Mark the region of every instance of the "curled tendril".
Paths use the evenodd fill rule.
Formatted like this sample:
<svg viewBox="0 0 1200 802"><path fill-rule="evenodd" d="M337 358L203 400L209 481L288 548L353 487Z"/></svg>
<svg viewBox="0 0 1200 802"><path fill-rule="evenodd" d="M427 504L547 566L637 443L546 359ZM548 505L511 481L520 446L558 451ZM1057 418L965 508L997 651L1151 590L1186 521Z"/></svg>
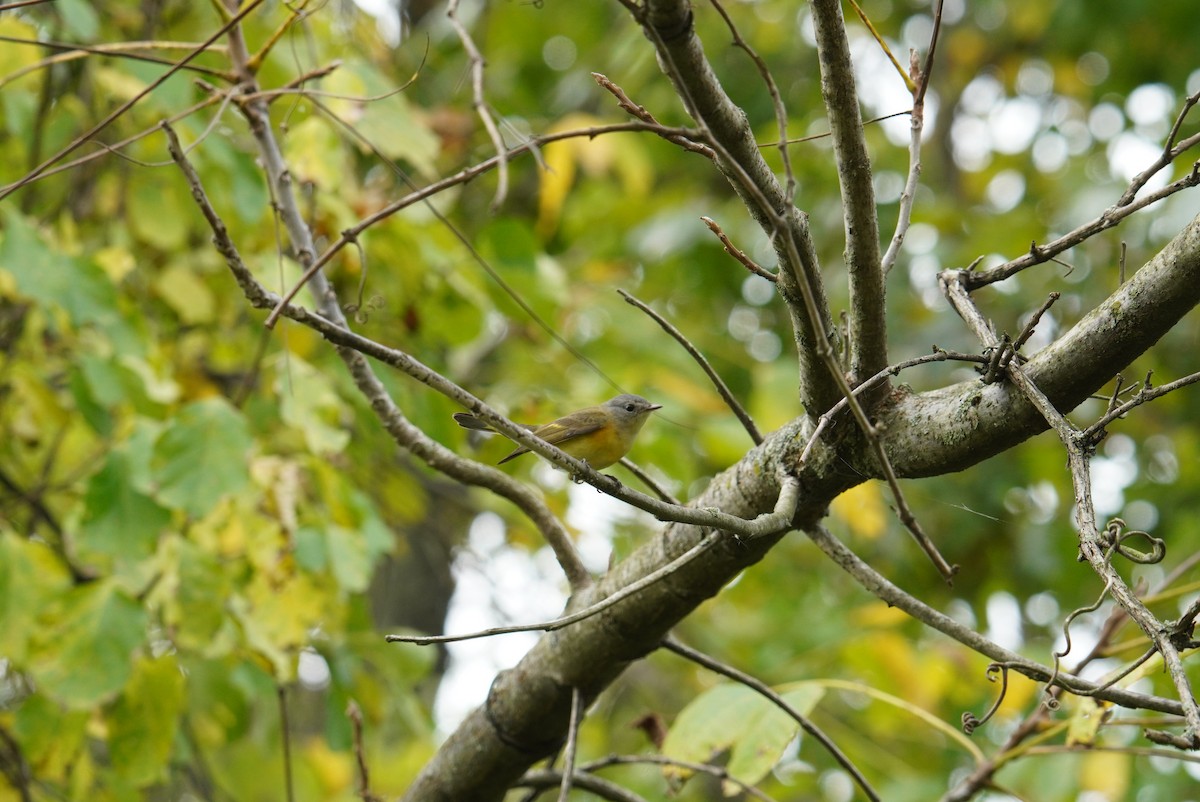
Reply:
<svg viewBox="0 0 1200 802"><path fill-rule="evenodd" d="M1060 707L1059 702L1053 694L1053 689L1061 668L1061 658L1067 655L1071 650L1072 646L1070 629L1074 620L1081 615L1096 611L1100 607L1112 586L1113 580L1110 576L1105 586L1093 604L1073 610L1065 620L1062 628L1065 644L1062 650L1052 652L1053 662L1053 669L1050 677L1045 684L1043 694L1043 703L1048 710L1055 711Z"/></svg>
<svg viewBox="0 0 1200 802"><path fill-rule="evenodd" d="M963 732L968 735L972 735L976 728L982 725L992 718L1005 698L1007 691L1007 683L1009 664L993 662L986 668L986 676L989 682L996 682L998 675L1001 683L1001 688L997 698L991 707L981 719L969 711L963 713L961 719Z"/></svg>
<svg viewBox="0 0 1200 802"><path fill-rule="evenodd" d="M1112 518L1106 525L1101 537L1101 544L1106 550L1110 550L1135 563L1144 565L1157 564L1163 560L1166 552L1164 540L1141 530L1126 529L1126 524L1121 518ZM1124 543L1131 538L1144 538L1150 545L1150 552L1146 553L1130 547Z"/></svg>

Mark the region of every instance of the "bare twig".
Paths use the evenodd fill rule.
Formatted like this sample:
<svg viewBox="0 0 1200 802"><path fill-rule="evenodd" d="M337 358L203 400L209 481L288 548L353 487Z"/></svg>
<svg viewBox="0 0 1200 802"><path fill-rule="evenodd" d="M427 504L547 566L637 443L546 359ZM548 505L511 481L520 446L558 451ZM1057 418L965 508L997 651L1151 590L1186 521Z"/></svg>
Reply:
<svg viewBox="0 0 1200 802"><path fill-rule="evenodd" d="M1025 255L989 269L971 273L966 280L967 286L972 289L1003 280L1029 267L1046 262L1061 253L1116 225L1127 217L1180 191L1200 185L1200 170L1195 165L1189 174L1159 189L1124 203L1120 199L1096 218L1078 227L1072 231L1050 242L1040 246L1034 245ZM1173 151L1180 153L1200 142L1200 133L1181 142Z"/></svg>
<svg viewBox="0 0 1200 802"><path fill-rule="evenodd" d="M363 718L361 709L352 698L347 707L346 714L351 723L353 744L357 767L359 773L358 796L365 802L382 802L380 797L371 792L370 788L369 773L363 738Z"/></svg>
<svg viewBox="0 0 1200 802"><path fill-rule="evenodd" d="M573 784L578 788L610 802L648 802L645 799L620 785L596 776L578 772L572 779ZM522 787L552 789L561 786L563 780L560 772L548 769L528 771L514 783L514 787Z"/></svg>
<svg viewBox="0 0 1200 802"><path fill-rule="evenodd" d="M576 754L579 727L583 716L581 694L578 687L573 687L571 695L571 704L567 742L565 747L561 782L559 791L558 802L568 802L575 770Z"/></svg>
<svg viewBox="0 0 1200 802"><path fill-rule="evenodd" d="M792 137L786 140L787 145L804 143L832 137L831 132L826 132L808 135L800 137ZM911 109L906 111L896 112L865 120L862 124L865 126L881 122L890 119L911 114ZM763 148L778 147L779 142L759 142L759 147Z"/></svg>
<svg viewBox="0 0 1200 802"><path fill-rule="evenodd" d="M666 332L681 345L706 374L731 411L736 415L755 445L762 444L763 437L747 411L736 398L708 361L690 341L676 327L647 305L625 290L618 288L618 293L630 304L647 314Z"/></svg>
<svg viewBox="0 0 1200 802"><path fill-rule="evenodd" d="M101 55L110 57L170 66L175 66L176 60L135 52L142 49L191 50L198 46L193 42L133 41L87 45L47 40L32 40L0 35L0 42L59 51L56 55L45 58L23 66L0 77L0 88L32 72L59 64L84 58L90 55ZM203 66L188 64L186 70L232 82L232 77L229 73ZM218 45L211 45L209 53L223 48Z"/></svg>
<svg viewBox="0 0 1200 802"><path fill-rule="evenodd" d="M610 766L647 764L678 768L697 773L704 773L723 783L730 783L749 796L764 802L774 802L773 798L756 787L745 782L730 774L725 767L706 763L698 763L656 754L639 754L637 755L612 755L581 765L578 771L590 773Z"/></svg>
<svg viewBox="0 0 1200 802"><path fill-rule="evenodd" d="M494 627L460 635L414 636L404 635L385 635L386 642L400 642L427 645L493 637L497 635L541 631L549 632L559 630L604 611L675 572L710 548L719 539L720 534L714 531L690 549L667 564L587 608L552 620L533 624L524 624Z"/></svg>
<svg viewBox="0 0 1200 802"><path fill-rule="evenodd" d="M1200 91L1186 98L1182 107L1178 113L1164 144L1163 150L1158 158L1132 180L1129 186L1117 202L1118 206L1126 205L1132 201L1136 195L1149 181L1157 173L1170 164L1181 154L1199 141L1197 136L1190 137L1177 145L1176 141L1181 127L1187 115L1200 99Z"/></svg>
<svg viewBox="0 0 1200 802"><path fill-rule="evenodd" d="M722 530L745 536L749 539L777 535L789 529L799 500L800 482L792 476L784 480L774 512L760 516L750 522L712 510L698 511L702 520L708 515L724 520L734 527L699 524L711 528L707 535L684 553L652 572L648 573L587 608L551 621L532 624L497 627L461 635L415 636L388 635L385 639L390 642L405 642L423 645L481 638L526 631L555 631L595 615L671 575L706 551L724 535ZM678 506L681 515L692 508Z"/></svg>
<svg viewBox="0 0 1200 802"><path fill-rule="evenodd" d="M868 798L877 802L881 798L857 767L826 734L765 683L755 677L718 660L702 652L687 646L672 637L667 637L662 644L663 648L748 687L763 696L797 722L799 726L824 748L845 771L850 774Z"/></svg>
<svg viewBox="0 0 1200 802"><path fill-rule="evenodd" d="M893 268L911 223L911 215L922 168L920 154L920 149L924 120L924 100L929 84L942 20L943 2L938 0L935 12L933 29L924 65L920 68L915 51L910 56L910 77L906 80L914 98L910 129L909 158L909 170L905 185L899 200L899 211L895 232L881 263L885 276ZM870 26L863 12L854 4L860 16ZM877 40L887 49L882 38L876 34ZM889 51L889 57L896 61Z"/></svg>
<svg viewBox="0 0 1200 802"><path fill-rule="evenodd" d="M924 122L924 109L923 104L914 106L910 121L909 168L905 184L900 196L897 220L894 232L888 247L881 260L881 269L886 276L894 267L911 224L911 217L922 167L921 160L921 139ZM915 54L912 62L914 71L916 67Z"/></svg>
<svg viewBox="0 0 1200 802"><path fill-rule="evenodd" d="M290 728L285 686L277 685L277 696L279 708L280 721L281 744L283 759L283 765L285 792L285 800L291 802L295 800L291 750Z"/></svg>
<svg viewBox="0 0 1200 802"><path fill-rule="evenodd" d="M733 44L743 50L751 59L768 90L774 108L779 137L778 147L786 179L785 196L794 203L796 182L787 143L788 117L786 107L773 76L765 62L741 35L732 19L718 0L709 0L726 24L733 38Z"/></svg>
<svg viewBox="0 0 1200 802"><path fill-rule="evenodd" d="M1082 436L1094 443L1109 424L1128 413L1132 409L1142 404L1160 397L1183 387L1200 382L1200 371L1160 386L1151 388L1145 386L1129 400L1122 404L1113 406L1098 420L1082 432Z"/></svg>
<svg viewBox="0 0 1200 802"><path fill-rule="evenodd" d="M305 265L305 271L292 287L283 295L279 304L290 303L303 287L344 248L353 243L367 229L416 204L422 203L454 186L468 183L517 154L536 151L538 147L559 140L582 137L591 138L607 133L631 131L652 131L659 134L669 131L683 132L687 129L671 129L640 122L627 122L618 124L584 128L531 138L507 151L504 157L497 155L421 188L414 188L411 192L376 211L356 224L342 231L340 236L318 257ZM270 329L280 314L273 311L264 324ZM508 292L518 304L526 303L510 288ZM334 115L330 114L330 118L342 122ZM437 215L436 207L431 207Z"/></svg>
<svg viewBox="0 0 1200 802"><path fill-rule="evenodd" d="M752 273L761 277L773 283L777 282L778 278L776 274L757 264L744 252L735 246L719 225L711 217L703 216L699 219L718 237L726 252Z"/></svg>
<svg viewBox="0 0 1200 802"><path fill-rule="evenodd" d="M1060 298L1060 293L1056 292L1051 292L1038 310L1030 317L1021 333L1013 343L1013 350L1018 351L1033 334L1037 325L1045 313Z"/></svg>
<svg viewBox="0 0 1200 802"><path fill-rule="evenodd" d="M689 152L693 152L711 159L715 159L715 153L711 147L693 139L695 132L687 132L662 126L645 107L632 101L620 86L601 73L594 72L590 74L598 85L610 93L617 99L618 107L630 115L651 127L664 139L677 145Z"/></svg>
<svg viewBox="0 0 1200 802"><path fill-rule="evenodd" d="M647 473L626 457L622 457L619 463L640 481L656 496L661 500L669 504L679 505L681 502L677 499L657 482Z"/></svg>
<svg viewBox="0 0 1200 802"><path fill-rule="evenodd" d="M498 158L497 173L498 177L497 188L491 207L494 213L503 204L507 197L508 187L508 149L499 131L484 92L483 79L483 71L486 62L470 34L459 18L458 14L459 0L449 0L446 14L461 43L470 61L470 65L473 105L491 141Z"/></svg>

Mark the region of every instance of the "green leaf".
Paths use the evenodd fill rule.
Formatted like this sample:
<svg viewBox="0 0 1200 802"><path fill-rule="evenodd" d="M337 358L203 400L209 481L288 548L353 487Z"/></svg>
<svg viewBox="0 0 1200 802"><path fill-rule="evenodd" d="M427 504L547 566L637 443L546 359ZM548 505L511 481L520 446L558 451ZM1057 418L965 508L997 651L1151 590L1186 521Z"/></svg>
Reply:
<svg viewBox="0 0 1200 802"><path fill-rule="evenodd" d="M82 709L95 704L115 694L126 684L132 671L130 655L144 641L146 614L138 602L121 592L111 580L103 580L73 589L62 601L48 609L41 622L45 628L31 669L39 689L69 707Z"/></svg>
<svg viewBox="0 0 1200 802"><path fill-rule="evenodd" d="M128 217L130 230L149 245L167 252L177 251L184 248L189 234L189 222L192 211L190 197L182 188L180 182L165 180L161 173L137 173L138 180L130 182L127 186L127 201L130 213Z"/></svg>
<svg viewBox="0 0 1200 802"><path fill-rule="evenodd" d="M367 551L367 544L362 532L358 530L335 526L329 526L326 530L326 541L329 557L329 562L335 579L343 591L358 592L365 590L370 581L373 566Z"/></svg>
<svg viewBox="0 0 1200 802"><path fill-rule="evenodd" d="M293 554L298 566L307 572L319 572L324 570L327 564L327 554L324 537L321 530L307 526L301 526L296 531L293 538L294 546Z"/></svg>
<svg viewBox="0 0 1200 802"><path fill-rule="evenodd" d="M350 435L344 424L348 411L347 406L337 395L327 373L317 370L299 357L291 355L286 369L280 369L278 391L281 398L281 418L302 433L310 451L320 455L341 452L348 442Z"/></svg>
<svg viewBox="0 0 1200 802"><path fill-rule="evenodd" d="M115 288L104 271L90 260L76 258L56 251L47 246L33 226L27 223L24 217L7 207L3 210L4 236L0 244L0 268L14 275L19 291L42 305L64 309L73 324L95 323L103 329L114 327L125 328L118 314Z"/></svg>
<svg viewBox="0 0 1200 802"><path fill-rule="evenodd" d="M29 765L37 767L37 777L40 782L59 782L65 780L78 765L81 753L87 744L87 725L91 712L68 710L42 693L35 693L21 703L13 715L13 731L21 747L22 756Z"/></svg>
<svg viewBox="0 0 1200 802"><path fill-rule="evenodd" d="M70 576L62 562L45 544L21 538L11 533L0 533L0 652L6 659L23 664L28 653L30 639L39 628L37 617L30 612L43 609L56 597L71 585Z"/></svg>
<svg viewBox="0 0 1200 802"><path fill-rule="evenodd" d="M419 173L427 177L432 175L439 146L438 136L418 120L406 99L397 95L381 102L368 104L362 118L357 124L357 129L368 140L376 143L385 155L393 159L405 161Z"/></svg>
<svg viewBox="0 0 1200 802"><path fill-rule="evenodd" d="M84 513L77 543L86 560L87 550L124 560L139 560L152 555L158 535L170 521L170 512L136 488L129 454L123 449L110 452L103 466L89 481L84 500Z"/></svg>
<svg viewBox="0 0 1200 802"><path fill-rule="evenodd" d="M218 559L184 538L173 538L167 545L174 548L170 555L176 560L173 575L177 585L174 595L175 605L167 616L175 630L175 641L182 648L193 648L210 655L224 647L218 636L223 627L229 624L225 603L231 591L229 578Z"/></svg>
<svg viewBox="0 0 1200 802"><path fill-rule="evenodd" d="M185 681L174 655L165 655L156 659L146 658L137 661L132 678L108 714L110 729L109 749L113 767L126 781L140 787L162 777L169 757L185 701Z"/></svg>
<svg viewBox="0 0 1200 802"><path fill-rule="evenodd" d="M749 688L736 684L721 684L698 696L682 710L669 730L662 749L663 755L692 762L706 762L723 751L730 750L728 769L730 774L747 783L757 783L774 767L788 744L799 732L799 724L771 701ZM797 683L780 695L803 716L809 714L823 695L823 689L815 684ZM676 777L687 777L687 772L671 771Z"/></svg>
<svg viewBox="0 0 1200 802"><path fill-rule="evenodd" d="M169 507L181 509L193 517L200 517L209 512L222 497L238 492L250 482L245 458L252 444L243 417L225 401L210 399L191 404L182 410L172 426L164 430L155 444L151 464L157 489L156 499Z"/></svg>
<svg viewBox="0 0 1200 802"><path fill-rule="evenodd" d="M60 0L58 12L58 18L62 21L69 38L74 41L89 42L96 38L99 28L99 18L93 4L82 0Z"/></svg>

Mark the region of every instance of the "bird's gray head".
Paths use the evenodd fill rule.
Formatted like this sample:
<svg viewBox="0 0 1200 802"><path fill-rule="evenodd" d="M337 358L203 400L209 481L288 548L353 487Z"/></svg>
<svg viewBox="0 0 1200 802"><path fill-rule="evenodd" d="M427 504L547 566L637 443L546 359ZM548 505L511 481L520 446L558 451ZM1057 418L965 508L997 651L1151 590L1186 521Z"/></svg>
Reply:
<svg viewBox="0 0 1200 802"><path fill-rule="evenodd" d="M603 406L612 412L617 420L626 421L642 418L654 411L663 408L658 404L653 404L643 397L632 394L622 394L606 402Z"/></svg>

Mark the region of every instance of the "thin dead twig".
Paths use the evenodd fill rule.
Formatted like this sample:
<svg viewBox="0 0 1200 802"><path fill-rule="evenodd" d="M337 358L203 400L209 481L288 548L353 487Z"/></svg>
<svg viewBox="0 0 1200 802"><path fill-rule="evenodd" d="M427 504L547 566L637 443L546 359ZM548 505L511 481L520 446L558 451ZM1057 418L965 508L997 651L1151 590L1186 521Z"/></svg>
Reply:
<svg viewBox="0 0 1200 802"><path fill-rule="evenodd" d="M458 14L459 0L449 0L446 15L449 20L469 58L471 78L473 105L492 143L496 154L499 158L497 169L498 180L496 193L491 206L493 213L506 201L508 190L508 149L500 133L485 95L483 80L483 73L486 62L470 34L459 18Z"/></svg>
<svg viewBox="0 0 1200 802"><path fill-rule="evenodd" d="M629 303L648 315L666 332L681 345L706 374L726 404L739 420L756 446L763 442L762 435L751 417L708 361L690 341L687 337L661 315L627 291L618 288L618 293Z"/></svg>

